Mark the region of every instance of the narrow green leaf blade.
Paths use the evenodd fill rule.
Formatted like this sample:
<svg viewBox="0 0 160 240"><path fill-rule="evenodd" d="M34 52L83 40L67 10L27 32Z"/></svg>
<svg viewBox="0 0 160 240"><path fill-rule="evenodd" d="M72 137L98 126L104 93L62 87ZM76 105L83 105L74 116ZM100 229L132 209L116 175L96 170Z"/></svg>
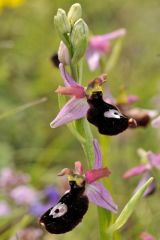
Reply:
<svg viewBox="0 0 160 240"><path fill-rule="evenodd" d="M139 201L143 195L148 186L150 185L154 178L152 176L139 190L135 193L126 205L119 216L116 220L114 224L111 226L110 231L115 231L121 228L127 221L135 209Z"/></svg>

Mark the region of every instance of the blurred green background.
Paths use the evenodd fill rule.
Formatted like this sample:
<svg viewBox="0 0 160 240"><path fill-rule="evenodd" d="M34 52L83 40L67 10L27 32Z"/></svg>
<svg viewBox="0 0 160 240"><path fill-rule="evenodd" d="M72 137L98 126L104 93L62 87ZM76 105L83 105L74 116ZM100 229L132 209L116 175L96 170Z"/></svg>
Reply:
<svg viewBox="0 0 160 240"><path fill-rule="evenodd" d="M73 167L74 161L79 160L85 162L84 154L78 142L69 131L66 126L51 130L49 124L58 111L57 95L54 91L62 81L58 70L51 65L50 58L57 50L60 40L54 27L53 17L59 7L68 11L70 5L76 2L69 0L28 0L18 7L1 9L0 14L0 168L8 167L14 167L31 175L32 183L34 187L40 188L45 185L57 184L58 179L56 173L64 167ZM159 107L158 103L154 101L154 97L159 95L160 89L159 75L160 65L160 0L137 0L133 1L121 0L100 0L96 1L88 0L80 0L83 10L83 16L93 34L103 34L123 27L128 30L124 42L121 55L117 64L109 76L109 80L112 92L116 96L120 89L121 85L125 85L128 94L134 94L139 96L140 100L136 105L140 107L154 109ZM130 197L137 183L138 178L127 181L122 180L122 173L140 162L136 151L139 147L157 152L159 151L160 133L150 126L144 129L129 130L118 136L111 138L108 154L108 165L112 172L111 178L114 199L121 209ZM122 231L122 239L137 239L140 232L146 230L152 233L156 236L160 236L159 229L160 214L159 201L159 188L155 195L141 201L133 216ZM46 233L43 239L77 239L98 239L98 225L96 208L91 205L88 213L81 224L70 233L60 236L52 236ZM12 110L27 103L31 103L44 97L48 99L44 102L14 114L10 114ZM90 73L86 66L85 78L87 82L97 76L99 71ZM95 136L98 132L93 128ZM5 112L9 116L3 116Z"/></svg>

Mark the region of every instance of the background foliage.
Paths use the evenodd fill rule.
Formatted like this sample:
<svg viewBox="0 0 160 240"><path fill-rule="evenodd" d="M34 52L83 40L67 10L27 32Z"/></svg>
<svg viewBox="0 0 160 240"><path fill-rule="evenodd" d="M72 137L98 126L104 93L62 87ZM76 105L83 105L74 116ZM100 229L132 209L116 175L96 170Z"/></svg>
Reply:
<svg viewBox="0 0 160 240"><path fill-rule="evenodd" d="M60 180L55 174L64 167L72 167L75 160L84 161L83 152L78 143L65 126L54 130L50 128L49 124L58 111L57 96L54 91L62 81L58 70L51 65L50 58L57 50L59 43L59 39L53 24L53 17L60 6L67 10L74 1L56 0L30 0L15 8L5 8L0 11L0 119L0 168L8 166L24 171L30 175L34 187L40 189L48 184L58 185ZM160 108L154 97L159 96L160 86L159 80L160 58L160 34L159 27L160 17L158 0L133 1L121 0L94 1L90 0L81 1L84 17L91 31L95 34L102 34L123 27L127 29L127 34L125 38L121 56L116 66L109 76L109 81L114 97L118 94L123 85L129 94L139 95L140 101L135 105L145 108ZM129 181L124 181L121 176L127 169L139 163L139 159L136 152L139 147L157 152L160 150L158 144L160 137L160 133L150 126L144 129L129 130L119 136L112 137L108 156L108 165L112 172L111 178L114 187L115 199L121 209L130 197L137 182L136 178ZM160 195L159 188L155 195L143 200L130 220L123 230L123 239L137 239L140 232L146 230L158 237L160 216L159 209L159 199ZM89 212L85 217L83 222L73 231L63 236L53 236L46 234L43 239L84 239L98 239L98 228L96 220L96 210L94 206L90 206ZM33 102L44 97L48 98L45 102L14 114L9 112L24 104ZM90 73L86 65L86 81L90 80L99 74L99 72ZM2 219L2 225L10 219ZM33 223L38 226L36 218ZM6 111L9 116L3 116ZM94 135L98 134L94 128Z"/></svg>

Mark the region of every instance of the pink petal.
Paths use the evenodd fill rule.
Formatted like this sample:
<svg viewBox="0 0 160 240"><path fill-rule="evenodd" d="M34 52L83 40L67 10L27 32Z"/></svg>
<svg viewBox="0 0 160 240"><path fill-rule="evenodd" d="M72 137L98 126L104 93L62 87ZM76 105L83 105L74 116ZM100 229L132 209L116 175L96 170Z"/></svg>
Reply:
<svg viewBox="0 0 160 240"><path fill-rule="evenodd" d="M80 98L84 98L85 96L85 91L83 87L81 86L64 87L59 86L56 91L58 93L62 95L65 95L74 96L79 99Z"/></svg>
<svg viewBox="0 0 160 240"><path fill-rule="evenodd" d="M105 168L93 169L86 172L85 175L86 182L89 184L96 181L97 180L102 178L105 177L109 176L111 172L109 170L106 166Z"/></svg>
<svg viewBox="0 0 160 240"><path fill-rule="evenodd" d="M146 232L142 232L140 236L141 239L144 240L156 240L153 236Z"/></svg>
<svg viewBox="0 0 160 240"><path fill-rule="evenodd" d="M117 212L118 208L116 204L114 202L111 195L110 194L102 184L98 182L94 182L88 186L86 190L86 194L88 197L90 201L99 206L113 212Z"/></svg>
<svg viewBox="0 0 160 240"><path fill-rule="evenodd" d="M104 40L103 35L99 36L95 36L90 39L89 43L90 47L101 54L105 54L109 53L110 49L111 49L110 42L108 40Z"/></svg>
<svg viewBox="0 0 160 240"><path fill-rule="evenodd" d="M145 197L150 195L155 192L156 188L156 182L154 179L152 182L148 187L144 193L144 195ZM148 181L151 176L150 175L150 174L147 173L145 174L144 175L139 182L135 190L133 191L136 192Z"/></svg>
<svg viewBox="0 0 160 240"><path fill-rule="evenodd" d="M144 165L140 165L131 169L126 172L125 173L123 176L124 179L126 179L133 176L136 176L147 171L151 169L151 166L148 164L142 164Z"/></svg>
<svg viewBox="0 0 160 240"><path fill-rule="evenodd" d="M160 116L159 116L153 120L152 121L151 125L152 123L152 127L156 128L160 128Z"/></svg>
<svg viewBox="0 0 160 240"><path fill-rule="evenodd" d="M60 111L57 116L50 124L51 128L55 128L60 126L64 124L66 124L74 120L82 118L87 115L86 114L88 109L88 105L86 100L84 99L77 99L74 97L73 97L66 103Z"/></svg>
<svg viewBox="0 0 160 240"><path fill-rule="evenodd" d="M110 33L109 33L102 35L98 35L91 38L93 39L97 40L95 39L101 39L101 41L106 41L114 39L125 35L126 33L126 29L122 28L123 29L119 29Z"/></svg>
<svg viewBox="0 0 160 240"><path fill-rule="evenodd" d="M148 160L152 166L158 169L160 169L160 154L155 154L152 152L148 152L147 155Z"/></svg>
<svg viewBox="0 0 160 240"><path fill-rule="evenodd" d="M71 76L69 75L65 69L64 65L61 63L59 65L60 72L62 77L64 81L64 84L66 87L71 86L77 86L78 85L79 87L79 84L75 82Z"/></svg>
<svg viewBox="0 0 160 240"><path fill-rule="evenodd" d="M109 46L106 46L106 49L103 47L105 47L106 44L110 42L109 41L125 35L126 34L126 30L124 29L121 29L117 30L113 32L102 35L93 36L90 40L90 45L94 48L101 50L104 48L104 49L104 51L103 52L107 50L109 49Z"/></svg>
<svg viewBox="0 0 160 240"><path fill-rule="evenodd" d="M87 50L86 57L88 65L90 70L93 71L97 69L99 67L100 53L92 48L93 47L89 47Z"/></svg>
<svg viewBox="0 0 160 240"><path fill-rule="evenodd" d="M95 158L94 167L92 168L97 169L102 168L102 156L99 146L98 142L95 138L93 141L94 149Z"/></svg>

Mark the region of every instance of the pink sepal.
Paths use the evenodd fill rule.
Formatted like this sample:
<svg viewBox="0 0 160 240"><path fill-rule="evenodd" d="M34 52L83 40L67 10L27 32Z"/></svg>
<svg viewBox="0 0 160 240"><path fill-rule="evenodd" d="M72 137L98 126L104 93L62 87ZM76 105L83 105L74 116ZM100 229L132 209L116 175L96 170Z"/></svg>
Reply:
<svg viewBox="0 0 160 240"><path fill-rule="evenodd" d="M85 92L84 88L78 85L77 86L65 87L59 86L56 91L58 93L62 95L74 96L78 99L86 97L85 96Z"/></svg>
<svg viewBox="0 0 160 240"><path fill-rule="evenodd" d="M93 169L86 172L85 175L86 182L89 184L96 181L97 180L101 178L109 176L111 172L110 171L106 166L105 168Z"/></svg>

